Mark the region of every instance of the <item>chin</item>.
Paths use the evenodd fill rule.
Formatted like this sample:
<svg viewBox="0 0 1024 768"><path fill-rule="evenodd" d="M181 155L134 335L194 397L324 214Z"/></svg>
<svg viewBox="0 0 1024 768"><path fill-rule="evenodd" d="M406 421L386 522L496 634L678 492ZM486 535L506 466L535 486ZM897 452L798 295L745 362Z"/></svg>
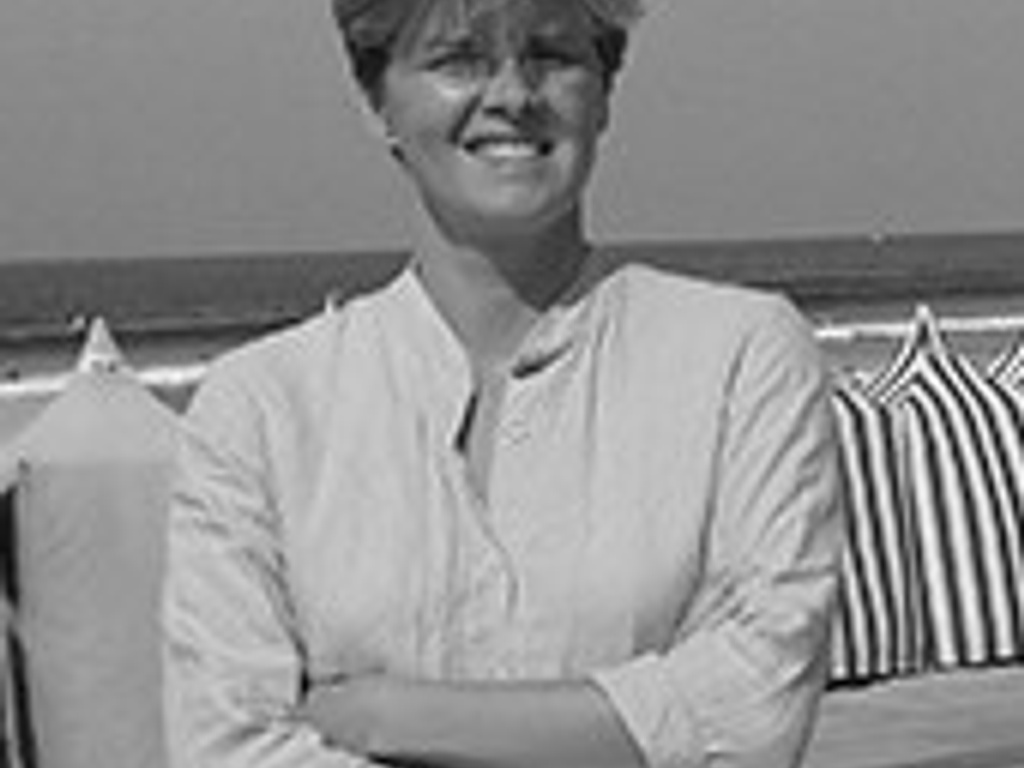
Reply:
<svg viewBox="0 0 1024 768"><path fill-rule="evenodd" d="M578 196L570 194L571 190L505 189L481 191L469 197L461 209L460 219L474 224L473 228L514 233L530 234L541 231L556 224L578 206Z"/></svg>
<svg viewBox="0 0 1024 768"><path fill-rule="evenodd" d="M544 231L556 225L571 209L570 205L540 206L521 204L503 204L475 208L471 214L460 217L470 230L483 234L502 235L533 235Z"/></svg>

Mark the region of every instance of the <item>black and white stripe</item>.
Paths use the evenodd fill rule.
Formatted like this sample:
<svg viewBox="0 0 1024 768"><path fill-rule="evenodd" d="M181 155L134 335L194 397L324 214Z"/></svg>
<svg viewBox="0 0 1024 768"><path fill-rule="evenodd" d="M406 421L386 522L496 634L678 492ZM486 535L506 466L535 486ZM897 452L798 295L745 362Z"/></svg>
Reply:
<svg viewBox="0 0 1024 768"><path fill-rule="evenodd" d="M896 425L889 411L851 382L836 386L833 397L840 438L845 483L848 533L833 641L832 682L868 681L917 672L924 668L918 577L915 570L915 536L900 479Z"/></svg>
<svg viewBox="0 0 1024 768"><path fill-rule="evenodd" d="M37 765L30 719L26 663L23 648L17 636L13 622L18 597L16 527L16 487L13 480L5 487L0 477L0 595L3 623L0 633L0 709L0 764L6 768L32 768Z"/></svg>
<svg viewBox="0 0 1024 768"><path fill-rule="evenodd" d="M969 361L942 348L931 351L896 406L903 420L905 471L909 499L920 541L921 583L929 660L940 667L994 663L1024 658L1024 409L1024 399L1006 387L981 375Z"/></svg>
<svg viewBox="0 0 1024 768"><path fill-rule="evenodd" d="M1018 390L1024 390L1024 332L1021 332L1007 347L1004 352L996 357L992 362L986 372L987 377L997 383Z"/></svg>
<svg viewBox="0 0 1024 768"><path fill-rule="evenodd" d="M908 332L890 362L864 386L866 393L874 400L883 404L889 404L898 399L905 391L931 353L943 344L932 311L925 305L920 305L916 308L915 319Z"/></svg>

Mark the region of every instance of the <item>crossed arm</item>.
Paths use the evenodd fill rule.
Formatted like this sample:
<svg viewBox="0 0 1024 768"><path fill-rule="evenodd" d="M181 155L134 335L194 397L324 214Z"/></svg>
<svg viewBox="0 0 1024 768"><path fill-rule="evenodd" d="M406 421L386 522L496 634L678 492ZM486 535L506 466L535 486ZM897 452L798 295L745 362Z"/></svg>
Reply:
<svg viewBox="0 0 1024 768"><path fill-rule="evenodd" d="M444 683L417 681L384 676L368 676L311 688L302 705L299 715L319 731L329 746L364 756L382 764L423 768L517 768L641 768L644 760L601 690L589 682Z"/></svg>

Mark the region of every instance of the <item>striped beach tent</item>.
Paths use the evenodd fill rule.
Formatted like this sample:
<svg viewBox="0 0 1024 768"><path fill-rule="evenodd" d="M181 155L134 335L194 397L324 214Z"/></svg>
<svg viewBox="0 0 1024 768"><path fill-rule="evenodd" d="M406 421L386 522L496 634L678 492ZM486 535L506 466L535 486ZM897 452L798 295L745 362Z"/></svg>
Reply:
<svg viewBox="0 0 1024 768"><path fill-rule="evenodd" d="M1021 333L1007 346L1005 350L992 361L986 372L987 376L992 380L1005 386L1024 391L1024 333Z"/></svg>
<svg viewBox="0 0 1024 768"><path fill-rule="evenodd" d="M909 506L903 469L901 418L890 406L902 396L924 362L934 341L929 309L921 304L890 360L872 377L844 375L837 377L832 395L840 441L845 485L848 533L833 638L832 683L867 682L916 673L926 667L917 535Z"/></svg>
<svg viewBox="0 0 1024 768"><path fill-rule="evenodd" d="M892 359L881 371L864 384L865 391L874 400L887 405L902 395L920 367L925 364L931 350L941 341L937 335L937 328L932 311L927 305L917 305L915 312L915 317Z"/></svg>
<svg viewBox="0 0 1024 768"><path fill-rule="evenodd" d="M921 672L925 665L921 621L919 576L917 572L916 537L901 477L897 425L892 413L854 381L842 380L834 388L833 399L841 447L848 531L833 638L832 683L866 682Z"/></svg>
<svg viewBox="0 0 1024 768"><path fill-rule="evenodd" d="M967 359L947 347L931 315L921 315L915 335L925 340L908 381L894 404L902 421L904 468L909 501L919 539L922 600L927 651L931 664L942 668L999 663L1024 658L1024 452L1024 397L982 373Z"/></svg>

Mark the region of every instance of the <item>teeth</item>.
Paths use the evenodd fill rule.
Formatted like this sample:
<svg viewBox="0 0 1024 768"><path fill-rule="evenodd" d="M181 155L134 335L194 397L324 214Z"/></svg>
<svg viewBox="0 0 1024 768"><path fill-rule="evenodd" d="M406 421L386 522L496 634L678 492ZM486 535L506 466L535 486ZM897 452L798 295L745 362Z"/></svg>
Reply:
<svg viewBox="0 0 1024 768"><path fill-rule="evenodd" d="M485 148L484 153L491 157L501 159L521 159L530 157L534 157L538 154L537 149L533 145L521 144L498 144Z"/></svg>
<svg viewBox="0 0 1024 768"><path fill-rule="evenodd" d="M476 153L493 159L504 160L511 160L535 158L541 154L541 147L537 144L524 141L489 141L481 144L474 149Z"/></svg>

